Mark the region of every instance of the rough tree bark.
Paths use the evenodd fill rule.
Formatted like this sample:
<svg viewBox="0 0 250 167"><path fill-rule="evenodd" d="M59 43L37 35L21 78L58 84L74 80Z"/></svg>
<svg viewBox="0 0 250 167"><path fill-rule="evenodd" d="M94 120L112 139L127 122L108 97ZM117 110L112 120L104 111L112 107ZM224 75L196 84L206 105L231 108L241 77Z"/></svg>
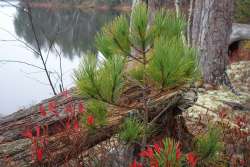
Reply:
<svg viewBox="0 0 250 167"><path fill-rule="evenodd" d="M174 4L173 0L148 0L149 7L154 10L161 9L161 8L169 6L174 5Z"/></svg>
<svg viewBox="0 0 250 167"><path fill-rule="evenodd" d="M192 6L192 10L190 15L192 24L190 24L190 29L189 33L191 41L191 46L198 48L199 56L199 62L202 74L205 82L210 84L219 85L224 83L225 79L225 72L226 66L228 62L228 52L229 40L232 28L233 1L234 0L222 0L218 1L212 0L193 0L191 4Z"/></svg>

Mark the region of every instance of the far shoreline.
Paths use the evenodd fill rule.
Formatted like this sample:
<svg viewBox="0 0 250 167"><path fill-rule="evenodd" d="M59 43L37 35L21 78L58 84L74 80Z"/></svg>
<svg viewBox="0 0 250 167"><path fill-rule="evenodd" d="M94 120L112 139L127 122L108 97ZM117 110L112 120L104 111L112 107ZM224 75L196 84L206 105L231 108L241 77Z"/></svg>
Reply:
<svg viewBox="0 0 250 167"><path fill-rule="evenodd" d="M88 10L98 10L103 11L114 10L122 12L130 12L131 10L131 5L129 4L122 4L111 6L112 5L102 4L97 4L89 2L87 2L79 4L61 3L49 2L31 2L30 1L29 6L33 8L48 9L52 10L67 9L77 9L85 11Z"/></svg>

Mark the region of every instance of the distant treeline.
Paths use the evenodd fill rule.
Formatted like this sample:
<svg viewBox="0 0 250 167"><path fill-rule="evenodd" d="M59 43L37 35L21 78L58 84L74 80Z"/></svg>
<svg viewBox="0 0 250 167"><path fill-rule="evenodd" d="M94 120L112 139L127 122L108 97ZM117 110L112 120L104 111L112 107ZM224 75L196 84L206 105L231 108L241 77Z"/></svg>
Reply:
<svg viewBox="0 0 250 167"><path fill-rule="evenodd" d="M132 3L132 0L32 0L32 2L50 2L65 3L79 4L87 2L102 4L116 5L121 4L127 4Z"/></svg>
<svg viewBox="0 0 250 167"><path fill-rule="evenodd" d="M97 3L107 3L113 5L127 3L132 3L133 0L93 0Z"/></svg>

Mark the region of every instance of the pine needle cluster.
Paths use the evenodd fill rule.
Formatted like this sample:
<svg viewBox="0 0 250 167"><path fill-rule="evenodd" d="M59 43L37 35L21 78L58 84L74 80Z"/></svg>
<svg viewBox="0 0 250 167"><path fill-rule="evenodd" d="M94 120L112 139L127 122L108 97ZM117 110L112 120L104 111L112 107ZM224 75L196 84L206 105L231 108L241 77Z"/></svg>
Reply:
<svg viewBox="0 0 250 167"><path fill-rule="evenodd" d="M128 143L132 143L137 141L142 138L142 137L144 130L145 127L144 126L140 121L134 118L127 118L124 122L121 128L121 130L119 134L119 138L123 141L127 142Z"/></svg>
<svg viewBox="0 0 250 167"><path fill-rule="evenodd" d="M202 166L214 166L218 167L225 166L225 160L224 162L222 157L221 159L222 154L221 154L224 148L223 144L221 141L221 130L217 128L215 128L211 126L210 128L209 126L208 132L202 135L203 136L198 136L196 142L195 147L195 151L199 157L199 164Z"/></svg>
<svg viewBox="0 0 250 167"><path fill-rule="evenodd" d="M181 33L185 25L183 17L178 17L173 13L163 10L157 11L153 20L149 17L149 11L146 5L142 3L136 6L131 15L130 19L125 15L121 15L103 27L101 31L96 36L96 47L99 52L99 54L88 53L83 59L78 69L75 73L75 79L79 94L93 101L98 106L97 102L107 104L100 107L90 107L91 112L105 116L103 106L111 105L117 107L127 108L126 104L122 103L120 99L125 90L127 85L132 84L140 87L142 96L139 102L140 109L143 116L143 124L144 128L148 129L149 123L147 102L149 99L147 93L151 88L160 92L171 87L188 82L198 75L196 60L196 54L194 49L186 47L183 43ZM125 123L125 128L128 132L121 135L126 140L133 140L138 138L141 128L136 128L138 122L131 120ZM100 60L100 53L104 58L103 62ZM134 134L131 135L132 130Z"/></svg>

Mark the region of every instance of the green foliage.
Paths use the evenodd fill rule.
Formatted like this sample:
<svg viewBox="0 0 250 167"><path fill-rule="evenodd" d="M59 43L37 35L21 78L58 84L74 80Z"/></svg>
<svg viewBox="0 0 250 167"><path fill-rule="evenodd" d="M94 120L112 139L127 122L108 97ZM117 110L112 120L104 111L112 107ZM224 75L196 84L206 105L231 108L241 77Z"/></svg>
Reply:
<svg viewBox="0 0 250 167"><path fill-rule="evenodd" d="M235 19L237 22L246 23L250 23L250 0L238 0L236 1L235 2L235 16L234 14Z"/></svg>
<svg viewBox="0 0 250 167"><path fill-rule="evenodd" d="M130 52L129 33L129 24L125 16L119 16L110 23L103 27L101 32L97 34L96 39L96 43L97 49L106 57L104 58L108 58L114 55L121 55L126 57Z"/></svg>
<svg viewBox="0 0 250 167"><path fill-rule="evenodd" d="M161 10L156 13L153 23L149 26L149 15L146 6L143 4L135 7L134 11L132 13L130 28L129 27L129 22L124 15L119 17L109 24L104 27L101 33L98 34L96 40L97 48L103 53L106 58L109 57L120 55L130 58L134 56L138 58L136 67L132 68L129 74L133 78L141 82L143 79L144 73L159 86L163 88L181 83L192 79L199 75L196 66L196 53L194 49L187 48L182 41L181 32L185 26L184 19L176 17L174 13L168 12ZM138 60L143 60L145 58L147 62L146 68L144 70L142 63ZM137 52L137 55L131 55L131 48Z"/></svg>
<svg viewBox="0 0 250 167"><path fill-rule="evenodd" d="M147 30L148 26L148 19L149 19L148 15L148 11L145 5L146 4L141 4L143 5L137 5L133 11L131 15L131 20L130 27L131 31L130 38L132 43L133 41L133 46L138 47L142 49L146 47L146 39L147 39L149 35Z"/></svg>
<svg viewBox="0 0 250 167"><path fill-rule="evenodd" d="M182 42L181 39L176 38L172 38L171 40L166 41L165 38L159 38L155 43L155 48L153 54L153 58L149 65L149 71L150 75L154 81L155 81L159 84L161 88L164 88L168 86L177 85L177 84L193 78L197 73L195 70L196 63L195 58L195 53L193 49L191 49L184 47Z"/></svg>
<svg viewBox="0 0 250 167"><path fill-rule="evenodd" d="M184 83L191 80L197 76L196 54L194 49L191 49L184 45L181 36L182 31L185 24L183 18L177 18L175 14L170 12L158 11L153 20L150 20L148 7L142 3L134 8L130 20L125 16L119 16L110 23L104 26L101 32L98 33L95 39L97 49L104 55L105 59L103 62L98 61L97 56L93 54L88 54L83 60L79 68L75 73L76 83L80 95L103 102L106 104L132 109L128 104L120 104L120 97L127 85L139 86L142 90L151 89L155 92L177 85ZM126 131L121 134L122 138L127 141L134 140L141 135L141 131L140 124L134 120L130 120L125 122ZM145 128L149 125L148 111L148 106L146 101L148 94L142 93L141 98L137 102L142 104L134 104L140 107L144 116L143 124ZM147 130L143 134L145 138ZM129 101L135 99L127 99Z"/></svg>
<svg viewBox="0 0 250 167"><path fill-rule="evenodd" d="M79 70L75 72L75 76L76 84L78 88L79 92L79 94L86 97L91 98L97 99L108 103L115 103L116 101L119 97L122 91L123 85L123 79L124 61L122 58L118 57L113 57L109 58L102 64L98 63L98 61L95 55L91 54L90 54L85 57L80 65Z"/></svg>
<svg viewBox="0 0 250 167"><path fill-rule="evenodd" d="M96 84L97 78L97 71L98 73L97 66L97 59L94 54L89 54L83 59L78 70L79 71L75 71L75 77L76 85L78 88L80 96L81 95L85 97L86 96L92 97L98 96L98 91L100 90L96 89L97 82ZM94 87L93 85L94 83Z"/></svg>
<svg viewBox="0 0 250 167"><path fill-rule="evenodd" d="M136 66L129 71L129 76L130 76L134 79L142 83L143 81L143 71L144 73L143 66L142 65L138 65Z"/></svg>
<svg viewBox="0 0 250 167"><path fill-rule="evenodd" d="M94 121L95 123L93 124L98 125L100 125L101 126L106 124L107 120L106 117L107 119L107 107L105 103L95 100L91 100L89 101L88 101L86 105L87 113L88 114L85 114L83 118L83 122L85 123L88 121L86 121L88 116L90 115L94 117Z"/></svg>
<svg viewBox="0 0 250 167"><path fill-rule="evenodd" d="M185 25L184 17L176 18L176 17L175 13L164 11L166 10L161 10L157 12L154 19L153 30L155 34L157 37L162 36L164 36L165 39L180 38L181 38L181 33L183 29L184 31Z"/></svg>
<svg viewBox="0 0 250 167"><path fill-rule="evenodd" d="M224 163L221 157L220 157L224 147L223 148L223 144L220 140L221 133L220 129L213 127L209 127L209 129L207 133L201 136L198 136L197 139L195 146L195 151L198 155L200 159L199 162L200 160L199 164L204 166L223 166L224 164Z"/></svg>
<svg viewBox="0 0 250 167"><path fill-rule="evenodd" d="M119 134L119 138L124 141L129 143L134 142L140 139L141 138L145 128L143 124L136 119L134 118L127 118L122 125L121 130Z"/></svg>
<svg viewBox="0 0 250 167"><path fill-rule="evenodd" d="M176 18L175 13L168 12L161 10L156 14L153 26L153 31L155 36L154 45L153 56L152 60L149 64L149 73L152 78L161 88L165 88L169 86L176 85L185 81L190 80L194 78L199 75L199 74L196 68L197 64L196 57L196 53L194 49L184 46L181 36L181 32L185 26L184 18Z"/></svg>
<svg viewBox="0 0 250 167"><path fill-rule="evenodd" d="M168 166L175 167L180 167L181 165L182 158L179 146L180 145L173 140L169 138L166 138L163 142L163 148L159 151L161 152L155 152L155 156L158 162L159 166L160 167L164 167Z"/></svg>

